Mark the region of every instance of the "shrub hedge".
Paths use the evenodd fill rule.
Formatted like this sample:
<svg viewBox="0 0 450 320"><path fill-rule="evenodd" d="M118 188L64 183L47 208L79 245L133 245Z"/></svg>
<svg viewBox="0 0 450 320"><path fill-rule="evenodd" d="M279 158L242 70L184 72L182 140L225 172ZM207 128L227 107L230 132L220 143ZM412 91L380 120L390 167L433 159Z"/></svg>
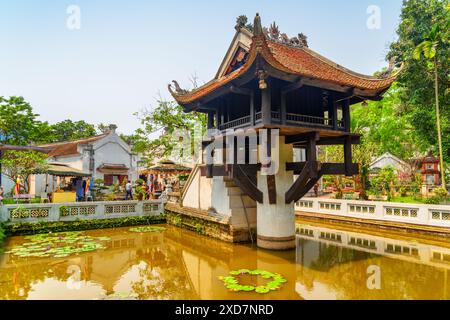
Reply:
<svg viewBox="0 0 450 320"><path fill-rule="evenodd" d="M159 216L132 217L98 220L79 220L68 222L50 222L28 223L22 223L7 225L5 227L4 233L9 236L39 234L40 233L56 232L77 231L98 229L115 228L122 227L143 225L165 223L165 218L164 214ZM0 236L1 234L1 228L0 230Z"/></svg>
<svg viewBox="0 0 450 320"><path fill-rule="evenodd" d="M6 233L5 226L6 228L5 224L0 222L0 253L2 250L3 244L6 237Z"/></svg>

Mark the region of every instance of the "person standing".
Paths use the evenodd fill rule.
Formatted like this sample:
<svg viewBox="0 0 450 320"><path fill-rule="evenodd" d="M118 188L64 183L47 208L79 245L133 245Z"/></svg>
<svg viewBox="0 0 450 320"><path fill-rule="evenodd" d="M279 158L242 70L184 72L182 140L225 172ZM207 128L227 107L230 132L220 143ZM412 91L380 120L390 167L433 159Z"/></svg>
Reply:
<svg viewBox="0 0 450 320"><path fill-rule="evenodd" d="M125 186L126 195L125 200L128 200L129 197L131 201L133 199L132 190L132 185L130 180L128 180Z"/></svg>
<svg viewBox="0 0 450 320"><path fill-rule="evenodd" d="M76 202L80 202L84 200L85 190L83 186L83 181L81 178L77 178L75 183L76 189Z"/></svg>

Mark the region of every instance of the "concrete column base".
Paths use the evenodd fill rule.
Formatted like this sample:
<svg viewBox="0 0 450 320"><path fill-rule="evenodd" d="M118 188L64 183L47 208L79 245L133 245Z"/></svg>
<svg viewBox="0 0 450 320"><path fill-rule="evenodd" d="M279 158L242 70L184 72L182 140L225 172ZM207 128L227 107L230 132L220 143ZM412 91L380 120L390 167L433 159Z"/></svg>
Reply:
<svg viewBox="0 0 450 320"><path fill-rule="evenodd" d="M290 250L295 248L296 246L295 240L295 236L287 237L266 237L258 234L257 239L257 246L264 249L275 250Z"/></svg>
<svg viewBox="0 0 450 320"><path fill-rule="evenodd" d="M285 138L281 136L276 144L272 143L272 164L278 164L278 169L273 175L275 176L276 204L271 204L269 200L268 181L268 176L263 174L262 170L258 172L257 180L259 189L263 194L263 203L257 203L257 245L261 248L273 250L286 250L295 248L295 216L293 203L285 204L285 193L292 185L294 180L292 171L286 171L286 162L291 162L293 159L293 146L285 143Z"/></svg>

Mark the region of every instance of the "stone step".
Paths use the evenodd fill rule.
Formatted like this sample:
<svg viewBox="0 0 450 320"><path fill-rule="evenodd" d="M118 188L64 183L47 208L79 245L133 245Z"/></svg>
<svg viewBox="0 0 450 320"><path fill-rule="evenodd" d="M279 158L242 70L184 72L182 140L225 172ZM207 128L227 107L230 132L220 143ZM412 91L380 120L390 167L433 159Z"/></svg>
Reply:
<svg viewBox="0 0 450 320"><path fill-rule="evenodd" d="M236 186L232 186L234 187L227 187L227 191L229 196L238 195L239 195L243 194L240 188Z"/></svg>
<svg viewBox="0 0 450 320"><path fill-rule="evenodd" d="M230 200L230 208L241 208L244 206L247 208L256 208L256 202L248 196L246 195L231 195L229 196ZM242 200L241 198L242 196Z"/></svg>

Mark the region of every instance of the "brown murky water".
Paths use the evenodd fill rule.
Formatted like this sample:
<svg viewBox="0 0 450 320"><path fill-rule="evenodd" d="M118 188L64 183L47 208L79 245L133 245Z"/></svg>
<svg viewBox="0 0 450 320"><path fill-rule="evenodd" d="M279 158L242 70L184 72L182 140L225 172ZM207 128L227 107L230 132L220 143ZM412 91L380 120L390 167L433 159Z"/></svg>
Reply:
<svg viewBox="0 0 450 320"><path fill-rule="evenodd" d="M169 226L164 233L131 233L128 228L86 231L86 235L111 238L106 243L107 248L64 258L22 258L8 254L0 255L0 299L448 299L450 295L450 281L447 276L450 265L450 244L448 240L429 237L414 237L400 233L387 232L298 220L297 249L289 252L272 252L254 248L250 245L233 245L204 237L192 232ZM283 275L287 280L280 289L266 294L251 292L230 292L217 277L227 275L229 271L242 268L265 270ZM6 251L25 241L22 237L13 237L7 242ZM246 282L257 281L260 285L264 279L247 279Z"/></svg>

